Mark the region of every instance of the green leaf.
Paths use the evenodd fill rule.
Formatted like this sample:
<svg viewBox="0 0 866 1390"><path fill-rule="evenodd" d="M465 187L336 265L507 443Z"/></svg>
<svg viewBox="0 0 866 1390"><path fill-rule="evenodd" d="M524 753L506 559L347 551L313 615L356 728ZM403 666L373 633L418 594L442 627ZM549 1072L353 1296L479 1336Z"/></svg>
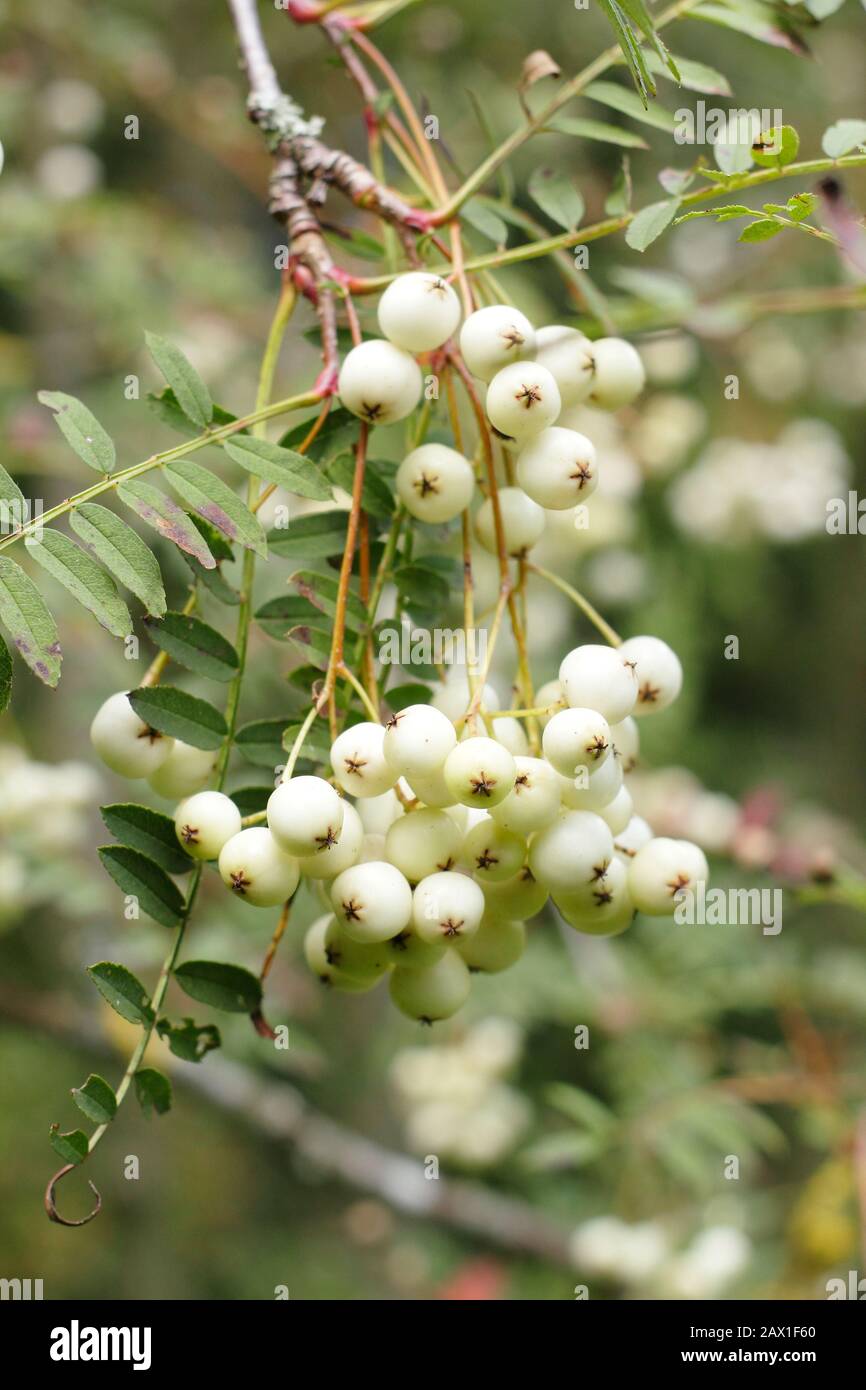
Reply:
<svg viewBox="0 0 866 1390"><path fill-rule="evenodd" d="M4 640L0 636L0 715L6 710L10 702L11 697L13 668L11 656Z"/></svg>
<svg viewBox="0 0 866 1390"><path fill-rule="evenodd" d="M713 144L713 156L720 170L727 176L745 172L750 169L753 163L751 144L724 140L720 139Z"/></svg>
<svg viewBox="0 0 866 1390"><path fill-rule="evenodd" d="M569 178L561 172L548 168L537 168L529 178L528 191L531 198L551 220L566 230L577 229L585 210L584 200Z"/></svg>
<svg viewBox="0 0 866 1390"><path fill-rule="evenodd" d="M133 803L114 803L100 807L100 814L109 832L122 844L139 851L155 861L169 874L184 874L192 868L192 861L179 845L173 818L145 806Z"/></svg>
<svg viewBox="0 0 866 1390"><path fill-rule="evenodd" d="M653 127L670 132L675 129L676 121L673 115L656 102L650 102L646 107L634 91L617 83L603 80L590 83L582 92L583 96L600 103Z"/></svg>
<svg viewBox="0 0 866 1390"><path fill-rule="evenodd" d="M164 1114L170 1110L172 1102L172 1088L169 1079L161 1072L153 1068L139 1068L134 1077L137 1100L145 1114L153 1113Z"/></svg>
<svg viewBox="0 0 866 1390"><path fill-rule="evenodd" d="M695 171L691 169L684 170L668 167L661 170L658 175L658 179L665 191L673 196L678 196L684 193L694 181Z"/></svg>
<svg viewBox="0 0 866 1390"><path fill-rule="evenodd" d="M803 221L813 213L818 204L818 197L811 193L799 193L791 196L787 201L786 208L791 219L797 222Z"/></svg>
<svg viewBox="0 0 866 1390"><path fill-rule="evenodd" d="M151 485L135 479L118 487L118 498L148 524L182 550L190 554L206 569L214 569L216 562L200 532L186 512L170 498Z"/></svg>
<svg viewBox="0 0 866 1390"><path fill-rule="evenodd" d="M376 518L389 520L394 513L395 507L393 489L379 471L384 465L368 460L362 490L362 506L365 511ZM327 467L327 474L333 483L347 493L352 494L355 464L354 457L348 454L343 454L332 460Z"/></svg>
<svg viewBox="0 0 866 1390"><path fill-rule="evenodd" d="M300 595L321 611L331 617L335 617L339 582L332 576L305 569L294 572L289 578L289 582ZM349 590L346 597L346 614L347 624L357 630L363 629L366 624L366 608L358 596Z"/></svg>
<svg viewBox="0 0 866 1390"><path fill-rule="evenodd" d="M282 736L285 725L283 719L261 719L246 724L237 731L234 742L238 750L247 761L255 766L267 768L273 770L284 762L282 743Z"/></svg>
<svg viewBox="0 0 866 1390"><path fill-rule="evenodd" d="M166 1041L171 1052L185 1061L199 1063L208 1052L221 1047L221 1038L218 1028L212 1024L201 1026L196 1025L193 1019L187 1017L179 1024L173 1024L166 1018L160 1019L155 1027L159 1037Z"/></svg>
<svg viewBox="0 0 866 1390"><path fill-rule="evenodd" d="M647 105L649 97L655 95L655 86L646 63L646 57L633 29L627 13L616 0L597 0L615 33L626 63L632 74L633 81L642 101Z"/></svg>
<svg viewBox="0 0 866 1390"><path fill-rule="evenodd" d="M254 614L254 619L265 632L276 640L288 640L288 630L296 624L303 621L309 617L309 606L306 599L293 595L280 595L263 604Z"/></svg>
<svg viewBox="0 0 866 1390"><path fill-rule="evenodd" d="M70 513L70 524L72 529L121 584L136 596L149 612L161 617L166 609L166 599L159 566L152 552L132 528L105 507L94 503L84 503Z"/></svg>
<svg viewBox="0 0 866 1390"><path fill-rule="evenodd" d="M615 1128L617 1122L615 1114L605 1105L588 1092L574 1086L562 1083L555 1083L546 1088L545 1094L548 1103L559 1112L574 1122L591 1131L600 1134Z"/></svg>
<svg viewBox="0 0 866 1390"><path fill-rule="evenodd" d="M252 973L237 966L216 961L187 961L174 971L176 981L188 996L222 1011L236 1013L252 1013L260 1006L262 995L261 983Z"/></svg>
<svg viewBox="0 0 866 1390"><path fill-rule="evenodd" d="M227 736L227 727L222 714L209 703L174 687L161 685L157 687L142 687L129 693L130 702L141 719L151 727L203 750L216 750Z"/></svg>
<svg viewBox="0 0 866 1390"><path fill-rule="evenodd" d="M545 129L552 132L618 145L623 147L645 149L649 148L647 143L641 136L624 128L611 125L592 119L561 117L551 122Z"/></svg>
<svg viewBox="0 0 866 1390"><path fill-rule="evenodd" d="M359 419L343 407L332 406L307 455L298 455L302 459L313 459L322 465L351 445L358 437ZM309 433L313 422L309 418L287 430L278 441L279 447L293 452L303 443ZM314 328L312 341L318 341L319 330Z"/></svg>
<svg viewBox="0 0 866 1390"><path fill-rule="evenodd" d="M174 660L197 674L222 682L229 682L237 672L239 662L237 653L229 641L212 627L196 617L179 612L169 611L161 620L149 619L146 624L148 632L155 644Z"/></svg>
<svg viewBox="0 0 866 1390"><path fill-rule="evenodd" d="M315 500L331 500L332 490L318 466L304 455L265 440L237 436L224 441L225 452L246 471L268 483L272 483L293 494Z"/></svg>
<svg viewBox="0 0 866 1390"><path fill-rule="evenodd" d="M302 758L318 763L330 764L330 741L324 727L318 728L314 727L307 732L302 749ZM289 752L293 746L301 728L301 724L293 724L283 730L282 739L282 746L285 752Z"/></svg>
<svg viewBox="0 0 866 1390"><path fill-rule="evenodd" d="M0 532L5 533L19 528L28 518L28 507L23 494L18 485L8 472L0 464L0 524Z"/></svg>
<svg viewBox="0 0 866 1390"><path fill-rule="evenodd" d="M471 198L464 205L462 209L462 215L465 221L483 236L499 247L503 246L507 243L508 231L506 224L491 208L489 204L477 198Z"/></svg>
<svg viewBox="0 0 866 1390"><path fill-rule="evenodd" d="M210 552L218 564L224 561L233 561L235 552L227 537L201 515L189 514L189 520L204 540Z"/></svg>
<svg viewBox="0 0 866 1390"><path fill-rule="evenodd" d="M632 187L629 155L623 155L621 165L604 205L604 211L609 216L618 216L631 210Z"/></svg>
<svg viewBox="0 0 866 1390"><path fill-rule="evenodd" d="M379 241L358 229L354 228L341 229L340 234L332 232L326 233L326 240L339 247L347 250L349 254L360 259L377 262L381 262L385 255L384 247Z"/></svg>
<svg viewBox="0 0 866 1390"><path fill-rule="evenodd" d="M34 583L14 561L0 555L0 620L10 634L15 648L38 678L53 689L59 682L62 657L56 624Z"/></svg>
<svg viewBox="0 0 866 1390"><path fill-rule="evenodd" d="M171 928L177 927L183 919L184 899L178 888L159 865L138 851L123 845L101 846L97 852L106 871L125 895L136 899L144 912L162 925Z"/></svg>
<svg viewBox="0 0 866 1390"><path fill-rule="evenodd" d="M572 1130L567 1130L545 1135L520 1152L519 1159L520 1165L534 1172L546 1172L584 1167L600 1158L610 1145L601 1136Z"/></svg>
<svg viewBox="0 0 866 1390"><path fill-rule="evenodd" d="M28 540L26 547L31 557L45 569L88 611L113 635L122 639L132 633L133 625L127 606L119 595L112 579L86 552L61 532L45 528L39 541Z"/></svg>
<svg viewBox="0 0 866 1390"><path fill-rule="evenodd" d="M827 157L840 158L866 144L866 119L841 119L829 127L822 136L822 148Z"/></svg>
<svg viewBox="0 0 866 1390"><path fill-rule="evenodd" d="M173 391L178 403L186 416L203 431L210 425L213 418L213 404L208 389L184 354L174 345L158 335L146 332L145 339L151 356Z"/></svg>
<svg viewBox="0 0 866 1390"><path fill-rule="evenodd" d="M201 432L188 418L183 411L173 390L168 386L160 393L148 393L145 401L153 413L168 427L189 437L195 437ZM211 424L214 428L235 423L237 416L214 403Z"/></svg>
<svg viewBox="0 0 866 1390"><path fill-rule="evenodd" d="M229 486L208 470L193 462L184 459L165 466L164 473L167 480L182 499L227 538L251 549L264 558L267 552L265 535L261 524Z"/></svg>
<svg viewBox="0 0 866 1390"><path fill-rule="evenodd" d="M413 704L428 704L432 698L432 691L425 685L418 683L407 683L386 691L383 695L383 699L392 712L396 713Z"/></svg>
<svg viewBox="0 0 866 1390"><path fill-rule="evenodd" d="M235 789L230 793L231 798L237 807L242 817L257 814L266 809L267 803L274 789L273 784L265 786L252 786ZM281 762L281 749L280 755L275 758L273 765L275 767Z"/></svg>
<svg viewBox="0 0 866 1390"><path fill-rule="evenodd" d="M111 962L101 962L88 968L88 973L102 996L114 1011L130 1022L140 1025L150 1024L154 1016L145 987L125 966Z"/></svg>
<svg viewBox="0 0 866 1390"><path fill-rule="evenodd" d="M795 161L800 145L800 141L796 130L791 125L784 125L761 133L752 144L751 152L754 163L762 167L783 167Z"/></svg>
<svg viewBox="0 0 866 1390"><path fill-rule="evenodd" d="M341 554L345 548L347 527L347 513L341 509L298 517L286 528L271 530L266 538L270 552L282 558L293 559L319 559Z"/></svg>
<svg viewBox="0 0 866 1390"><path fill-rule="evenodd" d="M679 80L680 75L676 61L668 51L657 32L650 12L643 0L619 0L621 7L632 21L639 29L652 46L652 54L642 54L649 68L648 58L653 55L675 80Z"/></svg>
<svg viewBox="0 0 866 1390"><path fill-rule="evenodd" d="M775 236L783 230L783 224L772 218L755 220L744 228L738 239L739 242L752 243L765 241Z"/></svg>
<svg viewBox="0 0 866 1390"><path fill-rule="evenodd" d="M189 565L195 577L196 582L201 583L218 602L230 606L237 606L240 602L240 594L224 579L219 564L213 569L205 570L192 557L182 553L182 557Z"/></svg>
<svg viewBox="0 0 866 1390"><path fill-rule="evenodd" d="M94 470L104 474L110 474L115 466L116 454L113 441L89 409L74 397L63 392L38 391L38 400L54 412L55 422L77 455Z"/></svg>
<svg viewBox="0 0 866 1390"><path fill-rule="evenodd" d="M701 62L686 58L670 55L679 72L679 82L683 88L701 93L728 96L732 95L732 90L728 81L723 74ZM665 62L652 52L647 56L647 65L653 73L676 81Z"/></svg>
<svg viewBox="0 0 866 1390"><path fill-rule="evenodd" d="M331 632L326 628L312 625L308 622L294 624L287 632L287 638L298 650L302 659L315 665L319 671L326 671L331 653Z"/></svg>
<svg viewBox="0 0 866 1390"><path fill-rule="evenodd" d="M688 12L688 18L703 20L746 35L764 44L785 49L795 54L802 55L808 52L801 40L789 29L778 22L778 13L771 7L752 3L748 8L730 8L722 4L703 3Z"/></svg>
<svg viewBox="0 0 866 1390"><path fill-rule="evenodd" d="M627 229L625 238L628 245L638 251L643 252L663 233L673 220L680 205L680 200L675 198L647 206L637 213Z"/></svg>
<svg viewBox="0 0 866 1390"><path fill-rule="evenodd" d="M440 607L448 603L451 591L448 581L433 569L425 566L422 562L412 564L402 565L393 571L392 576L400 594L410 601L425 606Z"/></svg>
<svg viewBox="0 0 866 1390"><path fill-rule="evenodd" d="M113 1119L117 1109L115 1093L107 1082L98 1074L91 1074L81 1088L72 1088L72 1094L77 1106L90 1121L98 1125L107 1124Z"/></svg>
<svg viewBox="0 0 866 1390"><path fill-rule="evenodd" d="M86 1134L82 1130L60 1133L58 1124L50 1126L49 1135L50 1141L55 1151L65 1163L78 1165L87 1157L89 1149L89 1142Z"/></svg>

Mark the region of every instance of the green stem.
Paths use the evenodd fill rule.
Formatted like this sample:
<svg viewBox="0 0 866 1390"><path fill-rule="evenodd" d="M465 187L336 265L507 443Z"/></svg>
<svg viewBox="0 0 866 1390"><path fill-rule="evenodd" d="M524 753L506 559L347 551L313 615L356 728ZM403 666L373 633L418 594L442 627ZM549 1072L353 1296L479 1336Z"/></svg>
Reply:
<svg viewBox="0 0 866 1390"><path fill-rule="evenodd" d="M248 427L278 416L316 404L322 399L317 391L309 391L266 406L216 429L210 430L191 440L154 455L143 461L104 478L45 512L0 541L0 552L84 503L130 480L165 464L223 440Z"/></svg>

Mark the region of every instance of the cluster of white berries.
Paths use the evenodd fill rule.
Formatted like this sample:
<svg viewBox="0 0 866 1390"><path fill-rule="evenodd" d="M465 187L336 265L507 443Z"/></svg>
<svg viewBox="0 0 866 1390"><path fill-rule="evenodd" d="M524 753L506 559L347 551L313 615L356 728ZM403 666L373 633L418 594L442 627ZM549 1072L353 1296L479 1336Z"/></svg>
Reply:
<svg viewBox="0 0 866 1390"><path fill-rule="evenodd" d="M362 721L339 733L330 750L332 777L301 775L280 782L268 800L265 825L244 825L231 797L209 789L186 794L174 813L177 838L191 858L218 862L219 874L233 894L253 906L277 906L293 896L302 875L317 883L330 911L310 927L304 947L309 966L322 981L347 992L364 992L388 974L393 1002L408 1016L428 1023L451 1016L467 1001L472 972L497 973L517 963L526 945L525 922L539 913L550 896L566 922L580 932L610 936L627 929L637 910L655 916L673 914L679 894L709 876L705 854L689 841L654 837L647 823L635 815L626 777L639 754L638 718L669 706L679 693L683 671L673 650L654 636L638 636L617 647L583 645L567 653L557 679L537 694L545 714L540 758L511 750L527 746L517 719L494 719L491 736L464 727L467 691L445 684L429 704L413 704L392 715L385 725ZM129 776L155 776L171 766L179 746L147 729L122 693L109 698L93 721L92 742L110 767Z"/></svg>
<svg viewBox="0 0 866 1390"><path fill-rule="evenodd" d="M596 451L591 441L577 430L558 423L562 412L585 403L612 411L636 399L644 384L644 368L637 352L625 339L609 338L593 341L574 328L554 325L537 330L521 312L506 305L493 305L473 312L462 325L458 345L467 368L486 388L486 412L492 428L507 447L516 450L516 485L499 490L500 521L508 555L523 556L543 535L547 511L565 511L584 504L598 484ZM423 390L422 372L413 354L441 349L460 324L460 301L451 286L433 273L417 271L394 279L379 301L378 317L383 338L364 341L349 352L342 366L338 389L343 405L371 425L392 423L406 417L417 405ZM473 465L458 451L440 443L425 443L412 450L401 462L395 483L400 500L413 517L435 525L451 521L469 507L476 487ZM491 497L477 511L474 530L481 545L495 554L499 547L498 525Z"/></svg>

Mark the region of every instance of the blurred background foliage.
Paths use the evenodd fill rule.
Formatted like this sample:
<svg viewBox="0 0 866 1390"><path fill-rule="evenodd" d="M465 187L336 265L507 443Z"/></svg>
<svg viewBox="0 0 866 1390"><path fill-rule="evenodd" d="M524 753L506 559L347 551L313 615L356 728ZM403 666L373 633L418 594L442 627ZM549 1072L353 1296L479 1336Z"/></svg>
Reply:
<svg viewBox="0 0 866 1390"><path fill-rule="evenodd" d="M822 1297L829 1276L864 1266L864 1060L866 1056L866 926L850 881L862 873L866 557L862 537L826 535L825 500L864 487L862 410L866 393L866 328L861 314L718 315L708 305L784 287L841 285L851 278L827 245L790 235L758 247L736 246L737 228L694 221L671 231L641 258L616 237L592 245L589 271L617 321L640 328L650 388L631 416L588 422L607 475L590 533L552 530L543 559L585 590L619 629L657 632L680 652L688 677L682 701L645 730L639 804L660 832L689 833L713 852L716 883L785 888L783 932L643 922L614 942L586 940L542 918L520 967L475 989L468 1015L421 1037L379 997L327 997L300 964L299 940L315 905L301 903L268 991L273 1019L290 1021L292 1048L276 1054L240 1019L223 1028L225 1051L383 1148L439 1155L443 1179L465 1176L530 1207L529 1217L562 1232L562 1255L534 1255L504 1227L489 1238L407 1213L373 1148L366 1192L341 1183L223 1106L182 1090L183 1063L155 1049L179 1086L176 1111L148 1122L128 1103L92 1174L106 1201L102 1217L76 1234L49 1225L41 1211L50 1122L72 1120L67 1093L92 1067L114 1077L130 1044L124 1025L90 998L82 967L108 956L152 979L165 946L158 926L120 922L117 896L97 869L98 803L124 794L92 760L85 729L105 694L129 684L128 663L55 588L66 660L59 694L21 676L0 749L0 994L3 1064L0 1070L0 1275L44 1278L47 1297L269 1298L278 1284L303 1298L568 1298L579 1281L596 1297ZM145 327L179 342L227 409L248 409L275 290L275 231L262 207L268 160L248 122L228 16L214 3L28 3L1 2L0 131L7 159L0 181L0 386L5 468L47 505L75 490L81 471L34 392L57 388L84 397L132 463L172 440L144 403L123 395L129 373L157 388L142 351ZM521 119L515 88L528 49L546 48L570 75L610 41L602 13L560 0L530 10L509 0L408 5L378 36L421 108L439 117L442 149L464 175L487 153L475 106L500 139ZM668 32L673 50L726 73L737 105L781 109L809 158L832 120L861 114L866 62L863 8L852 0L810 34L807 58L692 20ZM319 34L273 11L265 23L285 88L327 121L327 139L366 157L356 94ZM523 149L510 168L516 204L536 217L525 183L540 162L568 172L597 221L620 166L617 146L546 134ZM273 925L206 886L192 932L195 954L259 964ZM549 262L500 272L506 290L536 321L572 322L582 315ZM658 170L693 160L669 135L582 103L583 111L644 136L650 148L631 152L636 206L659 199ZM585 630L548 590L531 600L533 659L540 685ZM256 634L244 719L285 713L285 649ZM282 355L278 391L304 390L318 367L305 307ZM56 1031L87 1006L97 1016L99 1040ZM177 598L185 582L182 562L166 548L159 556ZM281 563L269 564L262 594L282 592ZM796 887L832 867L844 886ZM660 83L669 110L698 100ZM862 210L866 179L855 173L845 189ZM141 1181L123 1179L128 1154L141 1159ZM339 209L339 226L380 229ZM738 375L739 399L725 399L723 380ZM238 768L233 786L268 780ZM728 1155L740 1159L739 1180L724 1177ZM739 660L723 657L728 636L739 638Z"/></svg>

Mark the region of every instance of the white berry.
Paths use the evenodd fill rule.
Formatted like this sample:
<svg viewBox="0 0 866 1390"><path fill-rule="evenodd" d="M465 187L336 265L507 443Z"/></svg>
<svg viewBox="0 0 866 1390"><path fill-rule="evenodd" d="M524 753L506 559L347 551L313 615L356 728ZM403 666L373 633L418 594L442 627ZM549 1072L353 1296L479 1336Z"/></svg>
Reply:
<svg viewBox="0 0 866 1390"><path fill-rule="evenodd" d="M449 810L454 803L453 794L445 782L441 769L438 768L426 775L413 775L408 785L413 796L427 807Z"/></svg>
<svg viewBox="0 0 866 1390"><path fill-rule="evenodd" d="M565 810L548 826L539 831L530 843L529 854L529 865L533 875L554 893L575 891L601 878L606 871L613 857L613 838L609 828L599 816L589 811Z"/></svg>
<svg viewBox="0 0 866 1390"><path fill-rule="evenodd" d="M159 768L148 777L148 784L158 795L171 799L187 797L204 787L212 775L218 756L213 750L202 750L174 738L168 755Z"/></svg>
<svg viewBox="0 0 866 1390"><path fill-rule="evenodd" d="M426 940L420 936L412 923L407 927L382 945L387 953L390 965L408 970L415 969L425 969L437 963L445 953L447 946L445 938L441 934L433 941Z"/></svg>
<svg viewBox="0 0 866 1390"><path fill-rule="evenodd" d="M304 856L322 851L339 840L344 818L344 801L324 778L313 776L299 776L280 783L270 797L267 806L268 827L282 848L293 855Z"/></svg>
<svg viewBox="0 0 866 1390"><path fill-rule="evenodd" d="M356 979L375 982L386 972L391 962L383 944L365 944L357 942L342 929L334 916L329 914L318 919L309 927L304 940L304 953L308 966L323 983L339 985L344 976Z"/></svg>
<svg viewBox="0 0 866 1390"><path fill-rule="evenodd" d="M647 715L667 708L678 696L682 687L683 673L681 664L675 652L663 641L653 636L644 635L632 638L624 642L619 650L625 659L633 663L637 684L637 701L634 708L634 716Z"/></svg>
<svg viewBox="0 0 866 1390"><path fill-rule="evenodd" d="M439 276L426 272L409 272L398 277L389 285L379 301L378 312L379 327L384 336L398 347L412 353L429 351L441 346L456 330L461 314L460 301L451 286Z"/></svg>
<svg viewBox="0 0 866 1390"><path fill-rule="evenodd" d="M561 399L555 379L546 368L532 362L523 362L504 367L489 383L486 398L486 411L491 424L503 436L520 444L556 422L561 410Z"/></svg>
<svg viewBox="0 0 866 1390"><path fill-rule="evenodd" d="M553 820L560 808L560 790L558 778L548 762L543 759L526 756L517 756L514 788L503 801L492 809L491 815L499 825L520 835L526 836Z"/></svg>
<svg viewBox="0 0 866 1390"><path fill-rule="evenodd" d="M560 785L563 805L573 809L600 812L601 808L609 804L618 793L623 783L623 775L621 766L616 758L610 756L596 768L590 761L577 767L572 776L562 778Z"/></svg>
<svg viewBox="0 0 866 1390"><path fill-rule="evenodd" d="M243 901L251 905L265 907L281 904L291 897L297 887L299 879L299 864L281 848L269 830L263 827L252 827L241 830L225 843L219 855L219 871L224 883Z"/></svg>
<svg viewBox="0 0 866 1390"><path fill-rule="evenodd" d="M517 718L510 716L502 716L493 720L493 732L495 739L511 752L513 756L525 756L529 750L529 742L522 722Z"/></svg>
<svg viewBox="0 0 866 1390"><path fill-rule="evenodd" d="M413 357L386 340L372 339L363 342L351 350L345 359L339 374L338 392L342 405L371 425L386 425L404 418L414 409L422 394L423 382L421 371Z"/></svg>
<svg viewBox="0 0 866 1390"><path fill-rule="evenodd" d="M565 326L552 325L539 329L536 335L536 347L535 360L548 369L556 379L564 408L573 406L585 400L592 386L592 372L591 341L578 330Z"/></svg>
<svg viewBox="0 0 866 1390"><path fill-rule="evenodd" d="M196 860L207 861L216 859L226 842L241 831L241 815L233 801L227 796L217 791L201 791L187 798L177 807L174 818L176 835L187 853Z"/></svg>
<svg viewBox="0 0 866 1390"><path fill-rule="evenodd" d="M632 667L616 648L592 644L585 644L570 651L561 663L559 677L568 706L595 709L611 724L624 720L633 711L637 697L637 681Z"/></svg>
<svg viewBox="0 0 866 1390"><path fill-rule="evenodd" d="M565 704L561 683L557 678L544 683L535 693L533 701L534 707L541 709L548 709L552 706ZM552 713L537 716L541 727L544 728L551 717Z"/></svg>
<svg viewBox="0 0 866 1390"><path fill-rule="evenodd" d="M456 951L448 949L435 965L420 969L394 968L390 982L391 998L400 1011L416 1021L428 1024L450 1017L462 1007L470 994L471 980L468 968Z"/></svg>
<svg viewBox="0 0 866 1390"><path fill-rule="evenodd" d="M438 710L429 705L417 704L409 706L393 715L387 723L383 746L385 757L392 768L411 782L413 777L425 777L440 769L456 743L456 733L450 720Z"/></svg>
<svg viewBox="0 0 866 1390"><path fill-rule="evenodd" d="M416 887L413 898L412 921L417 935L425 942L432 943L444 941L448 944L467 937L477 931L485 909L484 893L477 883L464 874L452 872L438 872L425 877Z"/></svg>
<svg viewBox="0 0 866 1390"><path fill-rule="evenodd" d="M410 811L395 821L387 832L384 857L404 874L412 884L438 871L445 872L453 866L458 856L461 838L460 831L453 820L444 810L425 808Z"/></svg>
<svg viewBox="0 0 866 1390"><path fill-rule="evenodd" d="M520 488L505 487L499 490L498 496L506 554L518 558L524 557L540 538L544 531L546 520L543 509ZM492 554L498 554L498 540L493 502L488 496L479 509L475 518L475 531L480 544Z"/></svg>
<svg viewBox="0 0 866 1390"><path fill-rule="evenodd" d="M592 378L588 399L592 404L606 410L614 410L631 403L641 392L645 383L645 373L642 361L636 349L624 339L612 337L597 340L591 344Z"/></svg>
<svg viewBox="0 0 866 1390"><path fill-rule="evenodd" d="M525 921L537 915L544 908L549 896L548 888L534 877L528 865L525 865L515 877L502 883L485 883L483 887L488 909L510 919Z"/></svg>
<svg viewBox="0 0 866 1390"><path fill-rule="evenodd" d="M386 761L383 748L385 730L379 723L362 722L345 729L337 738L331 747L330 758L336 780L345 791L360 799L379 797L394 787L398 775Z"/></svg>
<svg viewBox="0 0 866 1390"><path fill-rule="evenodd" d="M591 772L602 765L610 755L612 744L610 728L606 719L593 708L574 707L562 710L553 715L544 728L542 742L544 756L555 770L566 777L575 777L580 767L586 767Z"/></svg>
<svg viewBox="0 0 866 1390"><path fill-rule="evenodd" d="M488 811L505 799L514 787L517 771L515 759L501 744L490 738L480 736L467 739L458 744L449 755L443 770L444 779L455 800L464 805Z"/></svg>
<svg viewBox="0 0 866 1390"><path fill-rule="evenodd" d="M599 808L598 812L608 825L615 838L626 830L633 817L634 807L632 797L626 785L621 785L619 789L611 801Z"/></svg>
<svg viewBox="0 0 866 1390"><path fill-rule="evenodd" d="M465 320L460 335L460 351L469 370L477 378L489 382L494 375L507 365L532 357L535 350L536 334L529 320L517 310L505 305L493 305L476 311Z"/></svg>
<svg viewBox="0 0 866 1390"><path fill-rule="evenodd" d="M97 712L91 725L90 736L93 747L100 758L115 773L131 779L144 778L155 772L170 755L173 739L151 728L137 715L129 701L127 692L118 692L107 699Z"/></svg>
<svg viewBox="0 0 866 1390"><path fill-rule="evenodd" d="M365 832L378 834L385 836L392 823L405 812L395 791L389 790L380 795L362 799L356 809L361 819Z"/></svg>
<svg viewBox="0 0 866 1390"><path fill-rule="evenodd" d="M629 890L637 910L650 915L672 915L677 905L677 894L695 890L696 883L709 880L709 872L705 855L699 847L688 841L659 837L652 840L637 852L628 869Z"/></svg>
<svg viewBox="0 0 866 1390"><path fill-rule="evenodd" d="M654 838L652 829L643 818L633 815L624 829L614 834L614 847L616 854L628 863L636 856L637 852Z"/></svg>
<svg viewBox="0 0 866 1390"><path fill-rule="evenodd" d="M524 863L526 852L526 842L523 837L504 827L490 816L486 816L469 832L464 841L461 858L463 863L477 878L480 883L504 881L513 878Z"/></svg>
<svg viewBox="0 0 866 1390"><path fill-rule="evenodd" d="M301 872L305 878L316 880L332 879L359 860L363 849L364 829L360 816L353 805L343 802L343 822L338 841L324 845L308 856L301 856L298 861Z"/></svg>
<svg viewBox="0 0 866 1390"><path fill-rule="evenodd" d="M497 914L488 914L483 919L477 932L467 940L457 943L456 950L472 972L499 973L512 967L523 955L526 945L526 930L522 921L506 919Z"/></svg>
<svg viewBox="0 0 866 1390"><path fill-rule="evenodd" d="M412 910L412 890L404 875L392 865L383 861L356 864L339 875L331 886L331 898L335 915L348 934L358 941L367 942L383 941L395 936L409 924Z"/></svg>
<svg viewBox="0 0 866 1390"><path fill-rule="evenodd" d="M636 912L628 888L628 873L621 860L614 857L602 879L576 892L555 895L554 900L557 908L567 923L580 932L591 935L610 936L619 934L630 926Z"/></svg>
<svg viewBox="0 0 866 1390"><path fill-rule="evenodd" d="M598 472L595 448L588 438L574 430L554 426L541 431L524 445L517 459L517 480L530 498L543 508L560 511L566 510L586 501L598 486Z"/></svg>
<svg viewBox="0 0 866 1390"><path fill-rule="evenodd" d="M621 763L624 774L633 771L637 764L639 754L640 742L639 726L633 716L628 716L623 720L611 726L611 736L614 753Z"/></svg>
<svg viewBox="0 0 866 1390"><path fill-rule="evenodd" d="M398 496L410 514L421 521L433 524L443 524L452 520L466 510L472 499L475 486L475 474L469 462L454 449L439 443L428 443L420 446L407 455L397 471L395 483Z"/></svg>
<svg viewBox="0 0 866 1390"><path fill-rule="evenodd" d="M444 681L438 682L431 701L432 706L442 712L451 720L456 720L465 713L471 697L468 673L464 666L455 666L448 668ZM481 704L489 710L500 708L500 701L498 693L490 683L485 683L482 689Z"/></svg>

